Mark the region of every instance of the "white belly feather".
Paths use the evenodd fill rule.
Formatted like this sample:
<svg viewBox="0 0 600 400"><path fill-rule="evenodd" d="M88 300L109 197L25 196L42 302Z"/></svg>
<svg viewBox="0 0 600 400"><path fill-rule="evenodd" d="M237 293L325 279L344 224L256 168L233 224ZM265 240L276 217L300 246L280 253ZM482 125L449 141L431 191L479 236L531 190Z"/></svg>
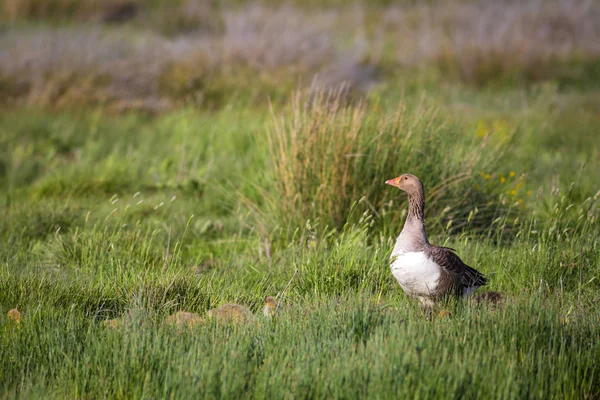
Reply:
<svg viewBox="0 0 600 400"><path fill-rule="evenodd" d="M399 252L391 256L392 261L391 270L394 276L401 286L404 292L412 296L427 296L436 294L437 285L440 277L440 267L430 258L425 255L424 252Z"/></svg>

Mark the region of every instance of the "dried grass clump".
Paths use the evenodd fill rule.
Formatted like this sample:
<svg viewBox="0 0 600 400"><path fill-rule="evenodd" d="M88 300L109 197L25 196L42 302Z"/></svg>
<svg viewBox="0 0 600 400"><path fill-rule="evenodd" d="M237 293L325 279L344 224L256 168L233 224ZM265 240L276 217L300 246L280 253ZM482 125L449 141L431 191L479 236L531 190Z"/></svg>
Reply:
<svg viewBox="0 0 600 400"><path fill-rule="evenodd" d="M392 209L391 220L402 219L400 203L406 199L385 185L384 181L403 173L413 173L422 179L427 188L428 214L439 224L459 228L465 225L488 227L498 207L502 207L495 192L477 188L478 172L483 169L493 169L506 142L495 142L486 137L481 138L470 132L461 132L459 128L439 119L432 108L401 103L395 113L385 113L376 106L359 105L345 106L338 95L321 92L308 103L297 96L283 115L274 117L273 126L268 129L270 156L274 187L265 194L266 210L264 215L273 215L281 226L294 228L303 226L307 220L319 220L322 226L341 228L348 220L353 203L361 199L374 214L382 217Z"/></svg>
<svg viewBox="0 0 600 400"><path fill-rule="evenodd" d="M183 328L191 328L195 326L200 325L205 321L199 314L188 312L183 311L179 311L170 315L165 319L165 323L168 325L174 326L180 329Z"/></svg>
<svg viewBox="0 0 600 400"><path fill-rule="evenodd" d="M18 310L16 306L15 308L11 309L7 312L7 316L9 320L13 321L14 323L19 324L21 321L21 314Z"/></svg>
<svg viewBox="0 0 600 400"><path fill-rule="evenodd" d="M396 51L398 61L404 65L436 65L445 73L457 76L465 82L478 85L501 79L519 79L529 81L549 79L573 72L565 71L565 64L597 62L600 57L600 8L597 2L582 0L568 0L553 2L535 0L521 1L484 1L473 3L455 3L391 9L384 18L385 23L397 31Z"/></svg>

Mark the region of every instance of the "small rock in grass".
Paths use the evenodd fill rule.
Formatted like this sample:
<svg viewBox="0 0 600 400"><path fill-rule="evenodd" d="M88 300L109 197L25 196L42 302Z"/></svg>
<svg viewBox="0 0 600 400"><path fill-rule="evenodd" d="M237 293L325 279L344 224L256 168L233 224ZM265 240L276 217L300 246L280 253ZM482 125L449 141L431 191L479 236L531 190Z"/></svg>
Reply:
<svg viewBox="0 0 600 400"><path fill-rule="evenodd" d="M180 328L183 327L192 327L199 324L203 323L203 318L199 314L182 311L180 311L165 318L165 322L169 325L175 326Z"/></svg>
<svg viewBox="0 0 600 400"><path fill-rule="evenodd" d="M103 326L114 329L121 328L128 326L132 326L143 327L148 326L148 322L144 316L143 310L137 309L129 309L119 317L103 321Z"/></svg>
<svg viewBox="0 0 600 400"><path fill-rule="evenodd" d="M16 307L10 310L9 310L7 314L8 318L18 324L21 320L21 315L17 308Z"/></svg>
<svg viewBox="0 0 600 400"><path fill-rule="evenodd" d="M278 304L274 298L270 296L265 297L265 302L263 310L263 315L268 318L272 317L276 314L277 310Z"/></svg>
<svg viewBox="0 0 600 400"><path fill-rule="evenodd" d="M111 319L103 321L103 325L106 327L114 329L116 329L120 327L124 324L123 320L119 318L114 318L116 319Z"/></svg>
<svg viewBox="0 0 600 400"><path fill-rule="evenodd" d="M250 323L254 321L254 317L250 311L246 308L240 305L236 304L226 304L219 307L208 311L207 315L209 319L214 319L220 322L243 323Z"/></svg>

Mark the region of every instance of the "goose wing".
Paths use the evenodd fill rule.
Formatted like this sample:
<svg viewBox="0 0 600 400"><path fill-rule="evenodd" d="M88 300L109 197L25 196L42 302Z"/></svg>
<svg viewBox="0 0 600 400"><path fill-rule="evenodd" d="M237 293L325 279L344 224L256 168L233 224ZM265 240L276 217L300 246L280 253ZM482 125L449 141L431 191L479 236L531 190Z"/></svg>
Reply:
<svg viewBox="0 0 600 400"><path fill-rule="evenodd" d="M487 279L483 274L471 267L465 264L455 252L455 250L450 248L438 246L429 246L427 253L440 267L458 277L460 284L465 288L477 286L483 286L487 284Z"/></svg>

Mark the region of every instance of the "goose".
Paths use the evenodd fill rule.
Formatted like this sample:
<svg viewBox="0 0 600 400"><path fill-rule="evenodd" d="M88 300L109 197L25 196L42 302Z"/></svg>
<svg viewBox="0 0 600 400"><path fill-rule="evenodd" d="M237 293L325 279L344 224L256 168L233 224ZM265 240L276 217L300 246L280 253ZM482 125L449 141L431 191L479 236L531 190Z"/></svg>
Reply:
<svg viewBox="0 0 600 400"><path fill-rule="evenodd" d="M487 279L484 275L473 268L465 264L456 253L454 249L430 244L427 237L424 221L424 212L425 204L424 187L420 179L411 174L403 174L384 183L398 188L406 193L408 197L408 214L403 228L397 239L390 258L392 274L406 294L419 300L422 310L431 311L435 303L447 296L467 297L479 287L486 285Z"/></svg>

